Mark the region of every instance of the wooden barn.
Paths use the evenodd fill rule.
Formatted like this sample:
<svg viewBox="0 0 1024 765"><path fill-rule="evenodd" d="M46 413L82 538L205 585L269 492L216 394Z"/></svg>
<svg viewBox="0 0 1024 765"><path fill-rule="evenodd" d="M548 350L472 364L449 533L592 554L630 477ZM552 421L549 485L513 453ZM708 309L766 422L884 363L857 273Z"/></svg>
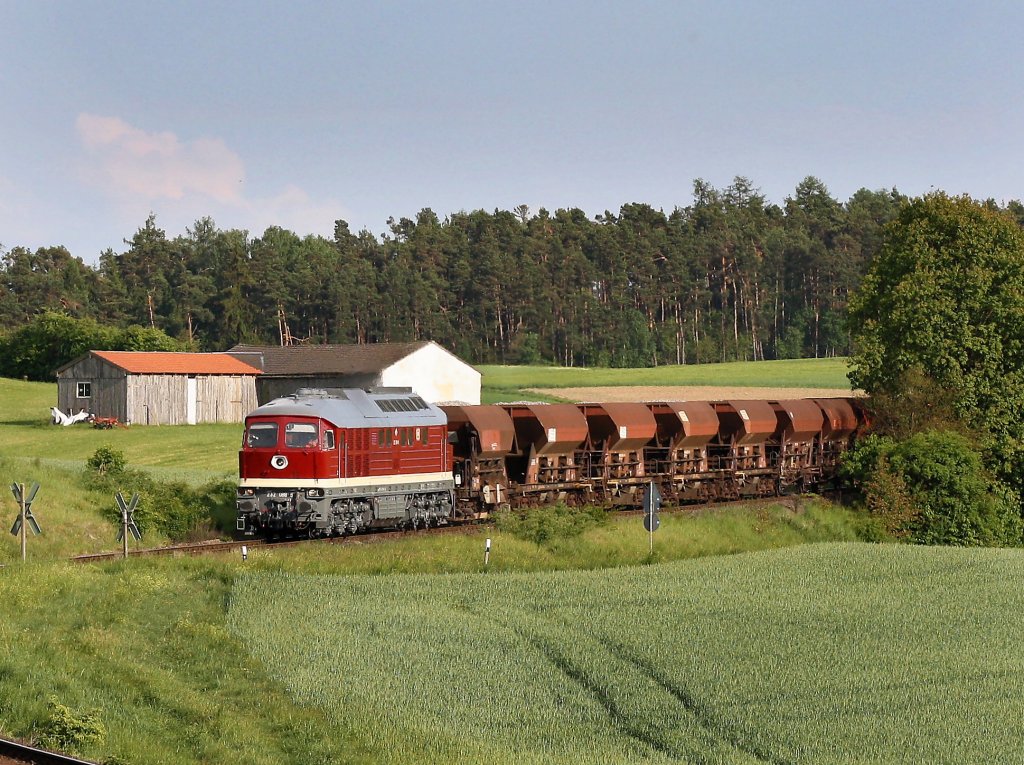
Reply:
<svg viewBox="0 0 1024 765"><path fill-rule="evenodd" d="M263 371L257 381L258 398L261 404L280 396L291 394L300 388L333 388L408 387L431 403L452 402L480 404L481 374L475 368L434 342L421 341L406 343L386 343L351 345L256 346L239 344L227 352Z"/></svg>
<svg viewBox="0 0 1024 765"><path fill-rule="evenodd" d="M76 413L83 409L99 417L113 417L121 422L139 425L171 425L210 422L242 422L247 414L258 406L255 382L260 370L226 353L202 353L91 351L57 370L58 386L58 408L67 413Z"/></svg>

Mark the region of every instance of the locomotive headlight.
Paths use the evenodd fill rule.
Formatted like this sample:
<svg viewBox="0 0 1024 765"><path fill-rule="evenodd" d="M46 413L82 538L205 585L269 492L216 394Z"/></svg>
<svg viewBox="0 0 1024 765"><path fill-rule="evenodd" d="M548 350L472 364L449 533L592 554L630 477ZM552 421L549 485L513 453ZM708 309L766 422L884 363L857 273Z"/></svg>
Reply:
<svg viewBox="0 0 1024 765"><path fill-rule="evenodd" d="M305 493L307 498L314 499L323 498L325 495L323 489L319 488L313 488L311 489L306 489Z"/></svg>
<svg viewBox="0 0 1024 765"><path fill-rule="evenodd" d="M250 497L255 495L255 489L250 487L238 487L238 496L245 496Z"/></svg>

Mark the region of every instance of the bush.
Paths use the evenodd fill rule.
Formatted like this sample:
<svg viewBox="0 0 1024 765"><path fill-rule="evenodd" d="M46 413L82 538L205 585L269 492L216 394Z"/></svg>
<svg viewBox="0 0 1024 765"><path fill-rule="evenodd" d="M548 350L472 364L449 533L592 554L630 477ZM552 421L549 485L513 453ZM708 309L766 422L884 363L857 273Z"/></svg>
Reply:
<svg viewBox="0 0 1024 765"><path fill-rule="evenodd" d="M970 546L1016 546L1022 543L1022 523L1019 497L985 470L981 454L966 436L956 432L928 430L902 440L873 436L863 439L844 459L842 473L861 490L870 513L879 518L890 533L916 543Z"/></svg>
<svg viewBox="0 0 1024 765"><path fill-rule="evenodd" d="M175 541L209 537L212 528L227 530L233 527L234 511L234 485L226 481L209 483L197 489L181 481L170 482L158 481L145 472L127 467L123 453L108 447L101 447L87 461L85 482L88 488L113 496L120 491L128 500L134 492L139 494L139 502L133 518L141 532L156 531ZM105 515L117 526L122 522L121 514L112 500L105 508ZM230 506L230 521L225 520Z"/></svg>
<svg viewBox="0 0 1024 765"><path fill-rule="evenodd" d="M98 476L105 476L120 475L124 473L127 463L124 453L109 446L103 446L96 450L86 461L87 468Z"/></svg>
<svg viewBox="0 0 1024 765"><path fill-rule="evenodd" d="M100 719L98 709L77 713L60 703L55 697L51 696L46 704L50 714L40 728L40 732L36 737L37 744L44 748L74 755L79 754L85 745L102 742L107 732Z"/></svg>
<svg viewBox="0 0 1024 765"><path fill-rule="evenodd" d="M578 536L588 529L608 522L608 513L601 507L591 507L573 508L563 504L558 504L553 506L503 512L496 515L496 524L498 528L522 539L541 545L565 538Z"/></svg>

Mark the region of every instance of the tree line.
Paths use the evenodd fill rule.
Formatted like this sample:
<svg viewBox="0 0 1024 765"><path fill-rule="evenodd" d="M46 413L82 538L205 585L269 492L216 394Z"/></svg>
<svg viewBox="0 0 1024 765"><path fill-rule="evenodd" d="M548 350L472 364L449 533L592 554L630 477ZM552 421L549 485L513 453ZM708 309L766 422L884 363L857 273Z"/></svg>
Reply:
<svg viewBox="0 0 1024 765"><path fill-rule="evenodd" d="M256 238L241 230L220 230L210 218L200 219L185 234L169 238L151 215L119 252L107 250L92 268L60 246L2 251L0 275L5 293L0 310L0 332L12 332L46 309L120 328L135 325L164 332L187 347L217 351L239 343L365 343L432 339L473 363L553 363L570 366L636 366L845 355L851 351L846 304L881 245L883 228L906 201L897 191L859 191L843 204L818 179L808 176L780 206L771 202L744 177L721 189L695 180L692 204L666 213L643 203L590 218L579 209L457 212L442 219L426 208L413 218L390 219L387 234L352 233L345 221L337 221L333 238L301 235L273 226Z"/></svg>

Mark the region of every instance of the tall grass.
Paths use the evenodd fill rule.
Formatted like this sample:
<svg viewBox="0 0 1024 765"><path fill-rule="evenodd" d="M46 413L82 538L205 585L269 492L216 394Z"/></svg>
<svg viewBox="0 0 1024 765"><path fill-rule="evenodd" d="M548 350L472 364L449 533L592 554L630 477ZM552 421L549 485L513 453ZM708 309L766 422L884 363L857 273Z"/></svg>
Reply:
<svg viewBox="0 0 1024 765"><path fill-rule="evenodd" d="M10 561L0 569L0 719L0 733L29 738L38 734L49 713L45 703L49 695L78 713L97 708L107 739L84 750L87 757L102 761L109 757L141 765L160 763L378 762L387 755L364 737L364 719L349 721L305 703L292 693L291 686L268 677L264 664L251 658L245 645L225 628L226 607L234 580L242 571L272 576L298 574L367 575L400 588L410 578L393 572L441 572L440 582L457 581L453 571L499 579L511 572L607 566L630 562L648 563L647 542L638 518L619 518L580 531L572 545L567 537L547 537L542 545L507 532L481 529L479 536L408 536L393 544L311 544L295 548L254 548L244 564L238 553L193 559L146 559L89 566L39 562L31 547L28 566ZM753 538L759 546L797 543L818 538L852 538L854 530L847 514L822 507L797 516L780 507L770 514L730 511L731 518L722 517L723 532L715 531L713 520L665 516L656 551L664 559L710 549L731 550ZM488 574L482 575L484 533L495 540ZM318 589L325 606L335 602L329 590ZM404 640L389 632L389 640L401 651ZM350 661L341 653L332 660L338 667ZM741 526L748 531L735 539L728 538ZM470 659L473 646L458 646ZM689 539L689 547L669 543ZM361 644L345 650L363 651Z"/></svg>
<svg viewBox="0 0 1024 765"><path fill-rule="evenodd" d="M974 551L881 546L819 545L656 566L570 573L347 578L257 573L242 578L233 591L228 626L296 698L355 731L384 763L799 762L1002 762L1018 750L1023 680L1018 640L1024 621L1018 600L1024 573L1024 554L1015 550Z"/></svg>
<svg viewBox="0 0 1024 765"><path fill-rule="evenodd" d="M94 709L107 732L103 741L85 746L82 754L93 760L138 764L225 763L260 763L264 765L365 762L356 741L325 720L321 711L294 704L285 688L272 681L224 627L224 608L233 576L224 561L183 559L110 564L105 566L39 565L0 567L0 735L33 738L40 734L49 714L46 703L49 696L78 713Z"/></svg>

